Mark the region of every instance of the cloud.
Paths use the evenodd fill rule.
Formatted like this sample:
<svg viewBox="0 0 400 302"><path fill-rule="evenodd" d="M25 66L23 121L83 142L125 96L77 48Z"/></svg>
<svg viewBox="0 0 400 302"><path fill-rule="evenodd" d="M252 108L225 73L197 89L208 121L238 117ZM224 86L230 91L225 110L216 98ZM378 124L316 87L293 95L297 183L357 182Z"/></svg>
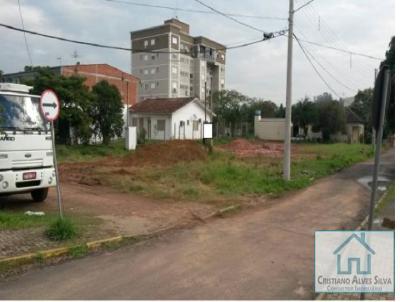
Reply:
<svg viewBox="0 0 400 302"><path fill-rule="evenodd" d="M46 33L63 36L74 39L128 47L130 43L130 31L161 24L164 20L178 15L181 20L190 23L192 35L203 35L227 45L260 39L261 34L231 21L218 15L189 13L140 7L101 0L76 0L50 1L21 0L25 26L30 29ZM295 32L301 37L324 44L383 57L391 36L394 35L394 0L337 0L333 1L317 0L295 14ZM279 103L285 101L287 38L281 37L273 40L244 48L229 51L227 56L226 83L228 89L235 89L251 96L267 98ZM372 86L374 70L380 62L353 56L350 61L350 55L305 44L304 45L327 70L353 90L347 89L321 70L324 77L339 95L352 95L359 89ZM38 65L58 65L57 57L62 57L63 64L75 64L72 54L76 49L81 63L108 63L126 71L130 70L130 54L122 51L100 49L54 41L27 35L34 63ZM315 95L329 90L315 73L295 43L293 63L293 99L297 100L306 95ZM2 44L0 51L0 69L6 72L17 72L29 63L22 34L4 29L0 29ZM237 0L227 1L206 1L222 11L234 13L286 17L288 9L288 1L265 1L249 0L245 2ZM0 22L20 27L17 0L0 0ZM241 20L268 31L274 31L288 27L286 22L281 20L241 18ZM193 1L177 0L173 1L153 0L152 4L170 5L185 8L206 9ZM298 0L296 7L305 2Z"/></svg>

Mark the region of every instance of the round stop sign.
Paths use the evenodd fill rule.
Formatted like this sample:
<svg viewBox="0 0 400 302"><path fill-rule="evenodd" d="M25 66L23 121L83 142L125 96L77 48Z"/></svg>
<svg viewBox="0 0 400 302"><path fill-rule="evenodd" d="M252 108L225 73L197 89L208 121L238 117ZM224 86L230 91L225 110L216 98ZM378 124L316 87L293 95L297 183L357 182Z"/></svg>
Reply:
<svg viewBox="0 0 400 302"><path fill-rule="evenodd" d="M43 116L47 121L52 122L56 120L59 116L60 110L60 103L58 97L54 91L50 89L46 89L41 95L40 102L40 106Z"/></svg>

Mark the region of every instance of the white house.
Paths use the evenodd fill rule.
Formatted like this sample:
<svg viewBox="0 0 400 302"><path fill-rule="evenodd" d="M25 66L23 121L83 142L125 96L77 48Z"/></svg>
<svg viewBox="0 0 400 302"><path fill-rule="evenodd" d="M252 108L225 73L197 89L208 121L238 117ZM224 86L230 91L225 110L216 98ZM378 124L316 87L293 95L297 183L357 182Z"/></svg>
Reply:
<svg viewBox="0 0 400 302"><path fill-rule="evenodd" d="M205 110L204 105L196 98L175 98L153 99L147 99L139 102L130 108L130 124L137 127L138 132L145 131L146 139L158 140L181 139L199 139L203 138L203 125L204 121L211 122L213 113L209 109Z"/></svg>

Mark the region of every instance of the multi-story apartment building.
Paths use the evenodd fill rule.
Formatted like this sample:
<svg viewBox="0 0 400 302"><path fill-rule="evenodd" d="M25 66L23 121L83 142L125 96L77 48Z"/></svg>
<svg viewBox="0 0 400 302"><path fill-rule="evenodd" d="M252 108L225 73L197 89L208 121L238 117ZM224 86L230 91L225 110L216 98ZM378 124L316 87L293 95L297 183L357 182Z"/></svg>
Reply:
<svg viewBox="0 0 400 302"><path fill-rule="evenodd" d="M206 86L208 95L213 92L224 89L225 83L225 64L226 46L201 36L193 37L189 34L189 25L176 19L165 20L163 25L131 32L132 51L132 74L140 78L141 82L139 93L140 100L151 98L163 98L196 97L203 101L206 94Z"/></svg>

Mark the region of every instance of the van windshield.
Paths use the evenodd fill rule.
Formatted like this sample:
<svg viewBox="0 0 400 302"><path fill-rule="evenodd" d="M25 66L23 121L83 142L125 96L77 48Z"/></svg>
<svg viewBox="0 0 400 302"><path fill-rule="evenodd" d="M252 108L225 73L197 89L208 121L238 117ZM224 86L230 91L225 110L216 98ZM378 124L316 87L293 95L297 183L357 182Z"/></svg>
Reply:
<svg viewBox="0 0 400 302"><path fill-rule="evenodd" d="M35 97L28 96L8 95L0 94L0 129L5 130L48 130L48 123L45 121L40 112L39 103L39 98Z"/></svg>

